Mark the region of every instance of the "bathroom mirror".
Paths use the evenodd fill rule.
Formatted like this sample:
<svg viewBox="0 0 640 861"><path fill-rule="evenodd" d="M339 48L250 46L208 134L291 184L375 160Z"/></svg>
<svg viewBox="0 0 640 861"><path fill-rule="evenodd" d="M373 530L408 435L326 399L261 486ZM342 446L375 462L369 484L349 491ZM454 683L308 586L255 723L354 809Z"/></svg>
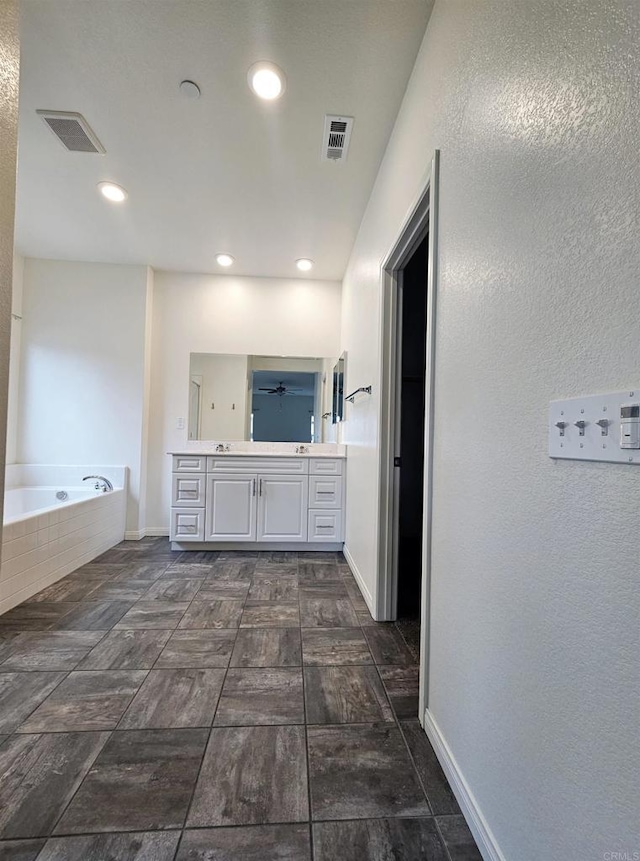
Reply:
<svg viewBox="0 0 640 861"><path fill-rule="evenodd" d="M190 440L293 442L303 443L328 441L327 426L335 413L337 403L334 382L335 370L339 365L335 358L285 357L232 354L190 353L188 436Z"/></svg>
<svg viewBox="0 0 640 861"><path fill-rule="evenodd" d="M345 354L343 353L334 367L332 377L332 422L336 424L344 420L344 389L345 367Z"/></svg>

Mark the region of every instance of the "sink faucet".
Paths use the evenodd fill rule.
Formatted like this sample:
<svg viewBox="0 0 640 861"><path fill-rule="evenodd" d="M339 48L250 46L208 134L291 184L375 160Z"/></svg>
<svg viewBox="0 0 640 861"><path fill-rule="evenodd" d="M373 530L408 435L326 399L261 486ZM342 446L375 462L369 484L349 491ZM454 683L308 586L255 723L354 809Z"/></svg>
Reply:
<svg viewBox="0 0 640 861"><path fill-rule="evenodd" d="M231 447L227 444L219 443L216 446L215 452L229 452Z"/></svg>
<svg viewBox="0 0 640 861"><path fill-rule="evenodd" d="M91 475L83 478L82 481L85 481L91 479L96 479L96 483L94 487L95 490L100 490L105 493L114 489L112 483L105 477L97 475Z"/></svg>
<svg viewBox="0 0 640 861"><path fill-rule="evenodd" d="M296 446L295 452L299 454L306 454L310 451L309 450L308 446L302 445L298 445L300 446Z"/></svg>

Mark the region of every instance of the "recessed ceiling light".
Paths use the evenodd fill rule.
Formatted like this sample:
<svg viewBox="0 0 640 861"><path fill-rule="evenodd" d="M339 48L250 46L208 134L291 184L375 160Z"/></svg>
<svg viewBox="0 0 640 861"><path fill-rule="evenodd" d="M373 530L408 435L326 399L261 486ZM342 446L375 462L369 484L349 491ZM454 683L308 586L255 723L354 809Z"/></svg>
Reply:
<svg viewBox="0 0 640 861"><path fill-rule="evenodd" d="M194 82L190 80L184 80L179 84L179 89L182 96L189 99L199 99L201 92L199 86Z"/></svg>
<svg viewBox="0 0 640 861"><path fill-rule="evenodd" d="M223 253L216 255L216 260L219 265L225 267L231 266L234 262L234 258L230 255Z"/></svg>
<svg viewBox="0 0 640 861"><path fill-rule="evenodd" d="M119 185L109 182L100 182L97 186L104 197L113 202L122 202L127 199L128 195L127 191Z"/></svg>
<svg viewBox="0 0 640 861"><path fill-rule="evenodd" d="M250 87L255 94L262 99L267 100L273 100L277 99L284 93L286 85L286 78L283 71L279 67L273 63L265 61L261 61L251 66L248 73L248 82Z"/></svg>
<svg viewBox="0 0 640 861"><path fill-rule="evenodd" d="M307 258L301 258L296 261L296 265L299 270L304 271L308 271L312 269L314 264L312 260Z"/></svg>

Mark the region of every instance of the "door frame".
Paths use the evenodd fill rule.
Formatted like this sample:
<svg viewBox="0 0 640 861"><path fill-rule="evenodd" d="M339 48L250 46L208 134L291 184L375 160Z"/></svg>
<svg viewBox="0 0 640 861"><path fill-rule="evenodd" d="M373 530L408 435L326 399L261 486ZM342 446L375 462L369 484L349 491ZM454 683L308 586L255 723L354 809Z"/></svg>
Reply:
<svg viewBox="0 0 640 861"><path fill-rule="evenodd" d="M399 414L399 364L398 360L400 313L400 293L402 270L421 241L428 234L427 298L425 399L424 518L422 560L419 717L422 724L428 703L430 596L432 521L433 452L435 366L435 336L437 281L439 150L435 150L430 166L421 184L420 191L404 222L390 251L381 265L381 387L379 423L380 431L380 471L377 618L381 620L395 620L397 612L397 589L398 581L397 562L399 482L394 463L398 442Z"/></svg>

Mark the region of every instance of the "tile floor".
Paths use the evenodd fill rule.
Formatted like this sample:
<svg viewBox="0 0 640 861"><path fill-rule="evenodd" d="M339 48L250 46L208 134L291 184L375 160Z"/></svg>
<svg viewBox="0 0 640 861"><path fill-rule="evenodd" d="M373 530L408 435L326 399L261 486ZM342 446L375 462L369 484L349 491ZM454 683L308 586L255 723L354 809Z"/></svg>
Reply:
<svg viewBox="0 0 640 861"><path fill-rule="evenodd" d="M0 617L0 861L312 861L480 861L480 856L429 743L416 720L418 675L415 652L399 625L374 623L342 555L330 553L171 553L166 538L124 543Z"/></svg>

